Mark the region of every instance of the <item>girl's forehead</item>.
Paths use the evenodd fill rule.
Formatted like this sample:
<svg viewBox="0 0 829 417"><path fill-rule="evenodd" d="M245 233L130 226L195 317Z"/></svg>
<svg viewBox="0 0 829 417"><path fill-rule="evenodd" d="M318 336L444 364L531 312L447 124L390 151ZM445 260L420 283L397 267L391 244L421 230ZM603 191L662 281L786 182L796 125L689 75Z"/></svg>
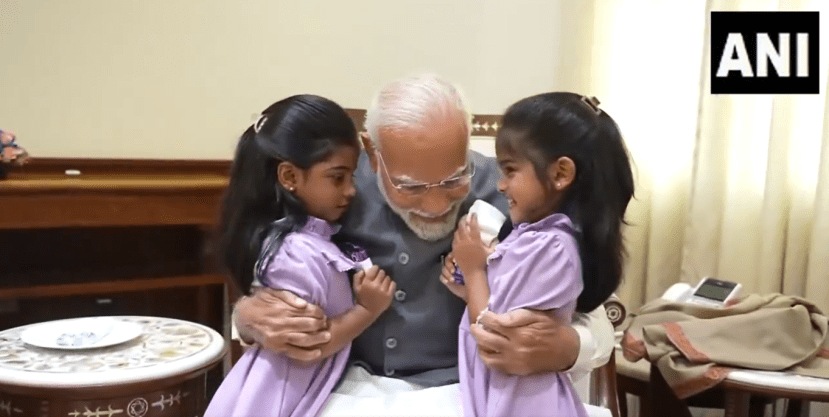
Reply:
<svg viewBox="0 0 829 417"><path fill-rule="evenodd" d="M503 160L510 159L514 159L514 154L512 151L501 149L503 148L496 148L495 155L496 155L496 159L500 161Z"/></svg>
<svg viewBox="0 0 829 417"><path fill-rule="evenodd" d="M346 157L350 157L359 155L359 148L355 146L343 145L335 147L333 153L332 151L332 156L337 155Z"/></svg>
<svg viewBox="0 0 829 417"><path fill-rule="evenodd" d="M496 148L496 158L499 162L503 161L520 162L527 159L526 157L520 154L513 149L508 149L503 147L501 148Z"/></svg>
<svg viewBox="0 0 829 417"><path fill-rule="evenodd" d="M502 128L498 133L495 139L495 144L496 152L515 153L517 149L521 146L523 136L514 130Z"/></svg>
<svg viewBox="0 0 829 417"><path fill-rule="evenodd" d="M335 148L328 157L319 162L331 165L340 165L347 163L351 166L356 165L359 155L359 149L355 148L355 147L343 145Z"/></svg>

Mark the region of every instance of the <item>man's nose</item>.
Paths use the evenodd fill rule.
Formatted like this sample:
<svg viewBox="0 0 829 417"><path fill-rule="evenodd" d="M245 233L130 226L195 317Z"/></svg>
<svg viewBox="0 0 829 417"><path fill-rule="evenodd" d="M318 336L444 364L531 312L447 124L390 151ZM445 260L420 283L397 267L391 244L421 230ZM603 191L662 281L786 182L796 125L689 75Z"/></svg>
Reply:
<svg viewBox="0 0 829 417"><path fill-rule="evenodd" d="M438 188L431 188L421 198L418 210L423 213L437 217L446 213L452 205L453 201L450 195L445 191Z"/></svg>

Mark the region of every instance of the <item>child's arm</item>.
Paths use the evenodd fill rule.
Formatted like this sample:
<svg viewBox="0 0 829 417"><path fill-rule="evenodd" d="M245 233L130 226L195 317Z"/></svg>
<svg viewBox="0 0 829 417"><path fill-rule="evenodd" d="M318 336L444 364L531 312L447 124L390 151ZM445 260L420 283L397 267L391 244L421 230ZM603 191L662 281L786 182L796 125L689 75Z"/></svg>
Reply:
<svg viewBox="0 0 829 417"><path fill-rule="evenodd" d="M271 289L287 291L313 305L324 305L326 301L326 289L330 278L326 274L331 269L327 267L328 261L320 252L315 242L300 234L288 234L278 252L266 265L262 279L262 284ZM310 347L305 347L307 352L315 352L318 348L320 355L300 362L314 363L330 356L339 351L358 335L390 305L391 295L395 290L394 284L379 268L372 268L365 273L360 271L355 275L354 286L358 301L358 306L336 317L328 319L327 332L330 336L326 342ZM291 312L286 314L290 317L304 317ZM287 329L279 329L283 335L288 333ZM290 349L288 342L284 341L283 345Z"/></svg>
<svg viewBox="0 0 829 417"><path fill-rule="evenodd" d="M469 218L465 218L460 222L453 241L453 255L463 274L467 295L467 306L471 323L474 324L481 312L485 310L489 301L490 291L487 280L487 265L486 260L490 252L489 248L481 241L480 231L474 214Z"/></svg>
<svg viewBox="0 0 829 417"><path fill-rule="evenodd" d="M490 294L490 290L487 279L487 274L485 269L480 269L468 274L464 274L465 280L465 284L467 287L467 308L469 312L469 316L470 324L475 324L479 316L488 306Z"/></svg>
<svg viewBox="0 0 829 417"><path fill-rule="evenodd" d="M357 300L356 305L348 311L330 320L330 337L329 341L320 346L322 354L319 359L325 359L340 351L349 343L358 336L386 310L391 304L392 295L396 289L396 284L381 270L376 265L365 271L360 271L355 274L353 284Z"/></svg>
<svg viewBox="0 0 829 417"><path fill-rule="evenodd" d="M492 330L502 336L484 341L480 336L487 331L476 326L470 329L478 341L479 349L500 352L500 358L487 362L488 368L512 375L522 375L561 371L571 366L579 351L578 340L580 336L568 325L572 318L556 311L561 308L569 312L573 308L583 288L577 240L571 234L560 230L523 233L512 241L509 248L501 256L497 272L497 280L508 283L493 293L491 308L495 311L487 314L483 321L485 328L492 324ZM558 361L560 356L568 357L565 362ZM529 314L534 311L543 313Z"/></svg>

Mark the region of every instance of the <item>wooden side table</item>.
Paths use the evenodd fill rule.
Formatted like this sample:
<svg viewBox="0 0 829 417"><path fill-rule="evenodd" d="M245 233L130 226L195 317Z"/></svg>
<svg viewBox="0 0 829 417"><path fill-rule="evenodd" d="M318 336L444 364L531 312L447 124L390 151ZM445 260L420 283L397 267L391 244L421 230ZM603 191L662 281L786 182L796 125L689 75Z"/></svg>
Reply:
<svg viewBox="0 0 829 417"><path fill-rule="evenodd" d="M752 398L789 399L786 411L786 417L805 417L809 415L808 402L829 402L829 380L794 375L781 372L746 370L733 370L727 378L711 389L723 391L724 399L724 417L753 417L762 415L764 408L757 408L756 403L752 403ZM658 368L652 364L648 389L650 398L655 399L657 414L675 417L692 417L685 401L679 400L662 376Z"/></svg>
<svg viewBox="0 0 829 417"><path fill-rule="evenodd" d="M751 415L748 405L752 397L759 396L774 398L784 398L789 400L789 407L787 411L787 417L809 416L809 402L829 402L829 380L795 375L778 372L735 370L719 385L725 392L725 417L750 417Z"/></svg>
<svg viewBox="0 0 829 417"><path fill-rule="evenodd" d="M224 338L217 332L205 326L182 320L154 317L130 316L112 316L119 320L136 323L144 327L141 336L121 344L103 348L79 350L47 349L26 345L19 336L28 326L18 327L0 332L0 417L183 417L200 416L206 407L205 388L206 373L223 359L227 350Z"/></svg>

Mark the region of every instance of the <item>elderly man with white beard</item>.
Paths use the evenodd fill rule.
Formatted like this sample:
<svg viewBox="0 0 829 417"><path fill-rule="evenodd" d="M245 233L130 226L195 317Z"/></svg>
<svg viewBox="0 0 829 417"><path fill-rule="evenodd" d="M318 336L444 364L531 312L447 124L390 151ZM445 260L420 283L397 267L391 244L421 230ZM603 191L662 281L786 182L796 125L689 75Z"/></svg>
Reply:
<svg viewBox="0 0 829 417"><path fill-rule="evenodd" d="M363 147L355 177L357 195L343 220L339 237L365 248L371 260L390 275L398 287L391 307L352 343L351 358L352 364L322 413L323 417L344 416L462 415L458 387L458 326L466 305L449 291L439 279L445 255L450 252L455 225L476 199L483 199L507 214L507 201L496 189L499 173L495 160L470 150L471 118L460 93L451 83L431 74L398 79L379 90L367 112ZM522 375L544 372L568 372L585 400L586 374L607 361L613 348L613 329L602 307L588 314L576 314L572 323L560 322L544 311L518 310L503 314L487 313L480 320L484 327L472 326L482 359L490 367L509 374ZM322 310L288 293L263 288L236 302L235 323L243 341L281 352L296 360L312 362L322 354L318 347L330 338ZM605 415L606 410L593 410L594 415Z"/></svg>

